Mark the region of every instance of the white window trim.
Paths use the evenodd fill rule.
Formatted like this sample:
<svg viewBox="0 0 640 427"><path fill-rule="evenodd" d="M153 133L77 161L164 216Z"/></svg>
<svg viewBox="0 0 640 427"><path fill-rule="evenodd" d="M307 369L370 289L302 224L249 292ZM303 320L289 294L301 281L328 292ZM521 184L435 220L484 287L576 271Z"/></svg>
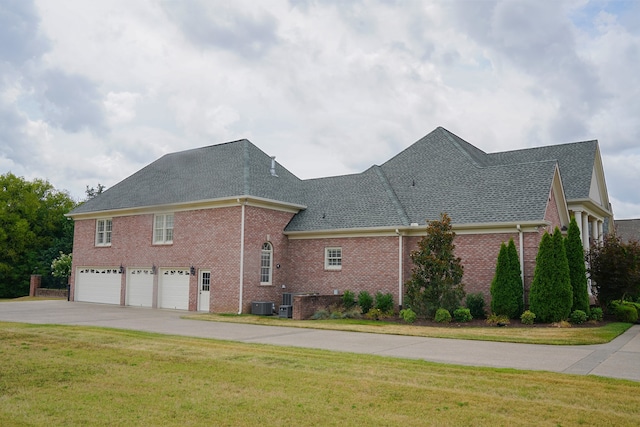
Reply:
<svg viewBox="0 0 640 427"><path fill-rule="evenodd" d="M154 215L153 224L153 245L168 245L173 244L173 238L174 224L175 218L173 213L168 213L164 214L158 214ZM171 233L171 240L167 239L167 230L170 228L167 228L167 218L172 216L172 226L170 227ZM157 222L159 218L162 218L162 239L159 239L158 234L158 227L156 227Z"/></svg>
<svg viewBox="0 0 640 427"><path fill-rule="evenodd" d="M326 247L325 250L324 262L324 266L325 270L341 270L342 268L342 262L343 256L341 247ZM330 258L329 254L330 254L331 251L336 251L336 250L340 251L340 255L339 260L340 264L338 265L333 265L335 264L330 265L330 259L337 259L339 258L335 257Z"/></svg>
<svg viewBox="0 0 640 427"><path fill-rule="evenodd" d="M260 269L260 285L267 286L272 285L273 271L273 245L269 242L265 242L261 248ZM269 253L268 279L268 281L263 281L263 270L262 272L263 267L262 263L265 252ZM268 244L270 249L267 250L263 247Z"/></svg>
<svg viewBox="0 0 640 427"><path fill-rule="evenodd" d="M95 239L95 246L103 247L107 247L111 246L112 238L113 223L111 218L101 218L96 220ZM103 228L102 232L100 230L100 224L103 224ZM100 241L99 237L102 233L102 241ZM111 225L107 231L107 224Z"/></svg>

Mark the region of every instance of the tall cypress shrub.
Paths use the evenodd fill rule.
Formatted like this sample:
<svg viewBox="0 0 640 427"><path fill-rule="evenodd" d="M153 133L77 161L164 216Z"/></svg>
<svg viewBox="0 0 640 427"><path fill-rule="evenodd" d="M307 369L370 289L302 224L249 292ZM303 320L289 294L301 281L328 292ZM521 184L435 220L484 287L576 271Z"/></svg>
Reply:
<svg viewBox="0 0 640 427"><path fill-rule="evenodd" d="M570 274L570 280L573 293L573 302L571 311L577 310L581 310L589 315L589 300L586 271L584 251L580 235L580 231L575 218L572 218L568 230L567 237L565 240L565 246L568 262Z"/></svg>
<svg viewBox="0 0 640 427"><path fill-rule="evenodd" d="M536 319L544 323L561 321L568 318L571 311L573 299L568 263L561 231L556 227L553 237L545 232L541 241L536 259L536 267L530 293L530 310L536 315Z"/></svg>
<svg viewBox="0 0 640 427"><path fill-rule="evenodd" d="M490 291L492 297L491 306L492 312L499 315L505 315L511 318L519 318L523 310L523 295L519 260L513 239L510 239L509 244L502 243L500 249L497 261L496 270L491 286Z"/></svg>

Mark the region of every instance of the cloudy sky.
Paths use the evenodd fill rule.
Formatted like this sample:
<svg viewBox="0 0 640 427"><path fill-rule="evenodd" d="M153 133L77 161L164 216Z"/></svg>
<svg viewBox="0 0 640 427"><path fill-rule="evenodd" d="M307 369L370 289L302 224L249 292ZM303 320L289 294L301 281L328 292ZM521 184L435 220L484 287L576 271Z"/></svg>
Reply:
<svg viewBox="0 0 640 427"><path fill-rule="evenodd" d="M111 186L166 153L247 138L302 179L357 172L384 161L441 125L486 152L599 139L610 197L617 218L640 217L640 1L525 1L281 0L245 1L73 0L0 0L0 173L12 172L28 179L43 178L81 200L86 186Z"/></svg>

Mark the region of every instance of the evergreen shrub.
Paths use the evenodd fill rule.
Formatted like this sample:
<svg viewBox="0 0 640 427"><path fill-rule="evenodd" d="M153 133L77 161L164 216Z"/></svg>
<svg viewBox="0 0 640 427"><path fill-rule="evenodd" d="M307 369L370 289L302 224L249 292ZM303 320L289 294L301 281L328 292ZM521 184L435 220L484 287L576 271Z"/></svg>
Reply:
<svg viewBox="0 0 640 427"><path fill-rule="evenodd" d="M447 309L443 308L439 308L436 312L434 320L438 323L450 323L452 319L451 315Z"/></svg>
<svg viewBox="0 0 640 427"><path fill-rule="evenodd" d="M372 296L366 291L361 291L358 295L358 305L359 305L361 309L363 314L366 314L373 306L374 300Z"/></svg>
<svg viewBox="0 0 640 427"><path fill-rule="evenodd" d="M375 302L374 307L378 309L382 312L388 314L393 313L394 309L394 305L393 296L391 293L384 294L381 292L377 292L375 296Z"/></svg>
<svg viewBox="0 0 640 427"><path fill-rule="evenodd" d="M453 317L456 321L457 322L469 322L472 320L472 316L469 309L467 308L461 307L455 310L454 309Z"/></svg>
<svg viewBox="0 0 640 427"><path fill-rule="evenodd" d="M615 316L618 321L628 323L636 323L638 320L638 310L632 305L623 303L616 306L615 312Z"/></svg>
<svg viewBox="0 0 640 427"><path fill-rule="evenodd" d="M407 323L414 323L417 317L417 314L410 308L405 308L407 309L403 309L399 312L401 318Z"/></svg>
<svg viewBox="0 0 640 427"><path fill-rule="evenodd" d="M477 293L467 294L465 304L469 310L473 318L478 319L483 319L486 317L485 306L485 302L483 293L479 292Z"/></svg>
<svg viewBox="0 0 640 427"><path fill-rule="evenodd" d="M343 295L342 298L342 303L345 309L345 310L349 310L353 308L356 304L355 296L354 292L353 292L349 290L345 290Z"/></svg>
<svg viewBox="0 0 640 427"><path fill-rule="evenodd" d="M534 323L536 316L534 313L529 310L525 310L527 311L523 312L520 318L521 319L521 323L526 325L530 325L534 324Z"/></svg>
<svg viewBox="0 0 640 427"><path fill-rule="evenodd" d="M510 239L508 245L502 242L498 256L495 273L490 290L492 298L491 303L491 309L494 314L505 315L510 318L517 318L522 314L523 308L523 293L520 263L518 255L513 239Z"/></svg>
<svg viewBox="0 0 640 427"><path fill-rule="evenodd" d="M574 310L569 317L569 319L570 323L578 325L583 323L586 322L588 317L586 313L582 310Z"/></svg>
<svg viewBox="0 0 640 427"><path fill-rule="evenodd" d="M602 308L598 307L596 307L590 309L590 320L598 321L602 321L603 319L603 312Z"/></svg>

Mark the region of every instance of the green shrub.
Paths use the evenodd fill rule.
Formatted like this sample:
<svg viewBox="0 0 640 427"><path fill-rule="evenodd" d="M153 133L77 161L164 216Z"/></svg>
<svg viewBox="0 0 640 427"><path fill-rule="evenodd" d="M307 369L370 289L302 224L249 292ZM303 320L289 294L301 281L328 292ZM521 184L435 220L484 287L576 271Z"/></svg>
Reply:
<svg viewBox="0 0 640 427"><path fill-rule="evenodd" d="M391 293L384 294L381 292L377 292L375 298L375 302L374 307L378 309L384 313L393 313L394 309L394 305L393 296Z"/></svg>
<svg viewBox="0 0 640 427"><path fill-rule="evenodd" d="M624 303L617 305L615 312L616 319L621 322L630 323L636 323L638 319L638 311L634 306L630 304Z"/></svg>
<svg viewBox="0 0 640 427"><path fill-rule="evenodd" d="M572 310L580 310L589 315L590 311L588 289L585 262L585 256L579 228L575 218L572 218L570 223L565 241L565 247L569 268L573 299Z"/></svg>
<svg viewBox="0 0 640 427"><path fill-rule="evenodd" d="M447 323L451 322L452 318L451 315L448 310L443 308L439 308L436 312L435 317L435 322L440 323Z"/></svg>
<svg viewBox="0 0 640 427"><path fill-rule="evenodd" d="M330 313L328 310L324 309L320 309L315 312L311 318L313 319L311 320L322 320L329 319L330 317Z"/></svg>
<svg viewBox="0 0 640 427"><path fill-rule="evenodd" d="M534 323L536 316L533 312L527 310L521 315L520 320L521 318L521 323L526 325L530 325L534 324Z"/></svg>
<svg viewBox="0 0 640 427"><path fill-rule="evenodd" d="M596 321L602 321L603 319L603 312L602 308L598 307L594 307L596 308L591 308L590 313L590 319Z"/></svg>
<svg viewBox="0 0 640 427"><path fill-rule="evenodd" d="M366 314L373 306L374 301L372 296L366 291L361 291L358 295L358 305L359 305L361 309L363 314Z"/></svg>
<svg viewBox="0 0 640 427"><path fill-rule="evenodd" d="M510 239L508 245L503 242L501 245L497 260L495 274L491 284L490 291L492 297L491 302L491 309L493 313L506 315L510 318L518 318L521 314L523 310L523 293L520 263L518 255L513 239Z"/></svg>
<svg viewBox="0 0 640 427"><path fill-rule="evenodd" d="M467 308L461 307L455 310L454 309L453 317L456 321L457 322L468 322L472 320L472 316L469 309Z"/></svg>
<svg viewBox="0 0 640 427"><path fill-rule="evenodd" d="M583 323L586 322L587 318L587 314L582 310L574 310L571 314L569 318L569 321L573 324L578 324L578 325Z"/></svg>
<svg viewBox="0 0 640 427"><path fill-rule="evenodd" d="M407 308L400 311L400 317L407 323L414 323L417 317L417 315L411 308Z"/></svg>
<svg viewBox="0 0 640 427"><path fill-rule="evenodd" d="M343 314L343 318L348 319L358 319L362 318L362 312L360 308L361 307L355 306L348 310L345 310Z"/></svg>
<svg viewBox="0 0 640 427"><path fill-rule="evenodd" d="M354 292L353 292L349 290L345 290L343 295L342 298L342 303L345 309L345 310L349 310L353 308L356 304L355 296Z"/></svg>
<svg viewBox="0 0 640 427"><path fill-rule="evenodd" d="M499 326L504 326L510 324L510 319L505 315L498 315L494 313L492 313L487 317L486 322L489 325L494 326L498 325Z"/></svg>
<svg viewBox="0 0 640 427"><path fill-rule="evenodd" d="M485 302L483 293L480 292L478 293L467 294L465 304L470 311L472 317L476 319L483 319L486 317L485 308Z"/></svg>
<svg viewBox="0 0 640 427"><path fill-rule="evenodd" d="M388 314L381 311L380 309L376 308L371 308L365 315L366 319L379 320L383 319L389 316L388 315Z"/></svg>

